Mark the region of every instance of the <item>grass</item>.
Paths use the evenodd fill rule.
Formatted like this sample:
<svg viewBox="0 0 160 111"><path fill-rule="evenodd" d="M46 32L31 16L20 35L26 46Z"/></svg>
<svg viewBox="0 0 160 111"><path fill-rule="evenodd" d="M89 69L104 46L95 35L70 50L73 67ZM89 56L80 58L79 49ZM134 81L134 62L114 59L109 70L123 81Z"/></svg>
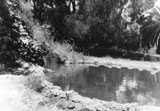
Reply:
<svg viewBox="0 0 160 111"><path fill-rule="evenodd" d="M55 42L51 44L51 47L52 51L56 52L57 54L61 56L61 58L66 58L68 62L73 63L75 63L81 60L85 60L85 56L81 53L76 52L73 50L73 46L67 43L61 43L63 44L56 42Z"/></svg>
<svg viewBox="0 0 160 111"><path fill-rule="evenodd" d="M41 91L43 88L41 84L42 82L39 76L35 76L31 75L33 76L29 76L25 85L26 85L30 88L36 91L37 92L41 92Z"/></svg>

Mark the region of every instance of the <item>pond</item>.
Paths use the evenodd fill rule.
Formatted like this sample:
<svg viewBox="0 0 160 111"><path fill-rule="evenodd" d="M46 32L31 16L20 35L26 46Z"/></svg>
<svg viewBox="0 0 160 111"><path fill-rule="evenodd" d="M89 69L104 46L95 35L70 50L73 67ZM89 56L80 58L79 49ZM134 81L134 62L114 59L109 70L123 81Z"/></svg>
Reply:
<svg viewBox="0 0 160 111"><path fill-rule="evenodd" d="M114 67L110 68L106 66L97 66L99 67L91 66L71 66L65 67L65 66L60 68L53 74L48 75L48 80L56 85L57 85L61 86L63 90L73 90L77 92L81 95L86 97L95 98L107 101L114 101L120 103L135 103L135 102L142 105L149 105L160 106L160 73L152 74L148 71L145 70L141 71L137 70L139 69L118 68L114 68Z"/></svg>

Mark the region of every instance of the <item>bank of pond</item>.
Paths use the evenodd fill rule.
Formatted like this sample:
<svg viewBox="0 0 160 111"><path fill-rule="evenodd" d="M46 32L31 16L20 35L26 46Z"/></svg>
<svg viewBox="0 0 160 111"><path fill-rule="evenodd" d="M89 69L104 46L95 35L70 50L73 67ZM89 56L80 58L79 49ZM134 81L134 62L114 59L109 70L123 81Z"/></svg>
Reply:
<svg viewBox="0 0 160 111"><path fill-rule="evenodd" d="M52 67L53 68L55 72L53 73L48 73L47 76L48 81L52 83L61 87L64 91L73 90L83 96L91 98L94 98L107 101L113 101L124 104L125 103L137 103L141 105L147 105L160 106L160 92L159 94L160 86L160 72L157 72L153 74L150 72L152 71L135 69L135 68L131 69L124 67L119 68L113 67L109 67L101 65L100 66L78 65L72 65L64 66L58 65L60 66Z"/></svg>

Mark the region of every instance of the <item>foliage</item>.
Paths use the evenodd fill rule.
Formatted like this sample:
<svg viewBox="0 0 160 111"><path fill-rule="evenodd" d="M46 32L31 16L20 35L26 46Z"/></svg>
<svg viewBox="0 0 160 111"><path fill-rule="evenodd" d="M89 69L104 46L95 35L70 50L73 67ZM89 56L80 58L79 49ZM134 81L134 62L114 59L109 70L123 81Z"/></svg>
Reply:
<svg viewBox="0 0 160 111"><path fill-rule="evenodd" d="M10 15L8 7L5 0L1 0L3 1L0 1L0 20L1 18L0 27L0 61L8 66L12 66L13 67L16 59L17 59L18 56L17 51L17 42L20 35L19 35L18 31L19 31L14 24L14 22L18 19L15 17ZM3 13L2 11L3 9Z"/></svg>
<svg viewBox="0 0 160 111"><path fill-rule="evenodd" d="M32 75L29 75L25 83L26 86L36 91L37 92L41 92L43 88L42 85L42 76L38 75L37 75L33 73Z"/></svg>
<svg viewBox="0 0 160 111"><path fill-rule="evenodd" d="M74 51L73 46L72 47L69 43L65 42L67 43L62 43L62 44L57 42L53 42L55 43L50 44L52 51L50 52L53 52L57 54L59 55L57 56L59 56L61 61L63 62L64 61L69 61L74 63L81 60L84 60L84 56L80 53Z"/></svg>
<svg viewBox="0 0 160 111"><path fill-rule="evenodd" d="M20 58L28 62L30 62L44 66L44 62L43 57L46 55L47 51L47 50L44 44L40 43L35 42L37 41L32 40L33 37L35 32L34 33L35 28L33 28L34 25L32 13L29 5L23 1L8 1L4 0L0 2L0 47L0 59L1 63L3 63L10 67L14 67L17 59L18 60ZM5 10L3 11L7 13L2 13L1 10ZM32 34L32 28L34 29ZM27 43L23 42L25 41L27 41ZM24 39L24 41L23 40L21 39Z"/></svg>
<svg viewBox="0 0 160 111"><path fill-rule="evenodd" d="M148 52L149 49L154 47L156 46L157 48L156 53L159 54L160 54L159 43L160 42L159 39L160 28L159 19L160 21L159 12L159 8L156 6L158 1L157 1L154 6L155 7L153 7L149 10L145 12L141 15L137 21L137 23L138 23L143 26L140 28L141 36L142 34L141 42L141 46L144 50L142 51L147 52ZM154 3L153 0L152 3Z"/></svg>
<svg viewBox="0 0 160 111"><path fill-rule="evenodd" d="M65 16L69 13L68 8L70 8L66 5L66 1L64 0L48 0L50 1L42 0L33 0L34 8L33 6L34 10L33 9L34 16L37 20L38 19L41 24L45 23L49 24L53 26L51 29L51 32L53 36L54 34L54 39L57 40L61 40L65 38L67 33L66 34L65 27Z"/></svg>
<svg viewBox="0 0 160 111"><path fill-rule="evenodd" d="M128 31L127 28L127 23L121 16L123 10L123 6L125 5L127 1L121 2L123 1L118 1L104 0L100 1L96 0L86 0L83 5L82 8L84 10L83 13L80 12L76 14L69 16L66 21L68 28L70 37L72 37L76 45L82 49L83 51L85 50L86 52L93 49L97 47L99 47L99 49L104 48L116 48L116 47L125 49L130 50L137 50L139 45L139 37L132 27Z"/></svg>
<svg viewBox="0 0 160 111"><path fill-rule="evenodd" d="M143 1L139 0L138 1L130 0L123 0L125 1L119 0L115 1L111 0L100 0L102 1L94 0L87 0L84 2L83 0L83 5L78 9L83 9L83 11L78 10L80 11L78 13L70 15L71 16L67 17L66 23L69 34L70 37L74 39L75 44L79 49L77 50L94 53L99 52L104 49L122 49L134 51L138 51L141 47L141 46L143 39L141 38L140 31L139 31L141 26L137 23L137 20L141 14L143 12L153 7L155 1L147 0ZM100 56L104 55L106 54L102 53L97 56Z"/></svg>
<svg viewBox="0 0 160 111"><path fill-rule="evenodd" d="M74 50L88 53L92 50L98 51L103 48L108 49L123 49L135 51L139 50L141 44L141 40L139 30L140 26L135 22L139 17L141 13L150 8L154 6L154 1L148 0L143 1L139 0L135 1L136 0L104 0L98 1L100 0L63 0L59 1L57 0L53 1L51 0L47 1L43 0L33 0L34 4L34 10L33 8L34 17L38 19L42 24L45 23L51 25L50 30L54 40L62 41L66 40L70 43L74 44Z"/></svg>
<svg viewBox="0 0 160 111"><path fill-rule="evenodd" d="M29 62L37 63L43 66L44 62L44 57L51 52L54 54L57 50L58 55L65 55L60 59L64 58L68 59L73 58L77 58L74 56L73 50L97 56L102 56L106 55L108 49L119 50L126 49L124 50L138 51L141 47L145 48L144 46L150 47L150 41L152 41L155 43L155 39L157 40L157 36L153 39L149 37L148 30L152 29L154 33L153 36L159 32L158 24L152 25L154 24L149 24L147 28L141 27L136 20L140 18L141 13L153 7L155 0L114 0L17 0L12 0L12 4L5 3L5 0L1 0L0 3L0 56L2 60L15 61L19 56ZM20 37L24 38L31 38L38 41L39 47L33 47L34 43L25 44L19 39ZM20 27L22 27L27 35L26 37L22 33L21 35ZM142 36L146 36L141 38L140 32L141 30ZM71 45L66 45L66 43L71 43ZM55 41L61 42L57 44ZM22 24L17 26L18 23ZM67 49L71 49L68 52ZM2 9L4 13L2 13Z"/></svg>

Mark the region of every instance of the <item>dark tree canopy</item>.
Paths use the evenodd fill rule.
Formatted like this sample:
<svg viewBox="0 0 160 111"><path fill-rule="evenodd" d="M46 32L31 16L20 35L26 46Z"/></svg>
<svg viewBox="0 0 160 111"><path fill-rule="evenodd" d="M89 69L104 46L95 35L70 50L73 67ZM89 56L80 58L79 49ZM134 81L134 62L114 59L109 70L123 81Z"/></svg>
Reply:
<svg viewBox="0 0 160 111"><path fill-rule="evenodd" d="M22 2L27 2L31 4L29 12L24 12L27 16L28 17L34 21L38 22L41 26L46 25L51 26L48 28L50 36L53 41L57 41L62 43L65 42L71 43L76 51L83 52L86 54L89 54L97 56L104 56L108 53L108 50L121 50L138 51L142 48L148 50L156 44L159 43L159 22L152 20L154 17L150 14L152 16L143 17L146 11L153 8L156 0L28 0L24 1ZM15 53L16 47L16 43L18 42L19 34L18 35L19 29L13 25L13 24L19 20L11 14L9 9L13 9L17 7L19 3L15 0L17 6L11 8L5 1L7 0L1 0L0 3L0 37L1 35L0 42L2 42L1 47L1 53L6 55L2 57L9 57L9 53ZM160 53L159 49L160 45L156 45L158 46L157 53ZM16 54L13 55L13 61L16 58ZM7 45L11 43L11 47ZM31 33L29 30L28 32L30 35ZM11 51L13 47L15 50ZM20 20L21 22L24 20Z"/></svg>
<svg viewBox="0 0 160 111"><path fill-rule="evenodd" d="M52 25L51 31L54 36L53 40L62 41L69 41L70 43L74 43L75 47L77 51L89 52L95 50L106 48L117 49L123 49L136 51L140 49L141 45L141 38L139 30L140 26L136 21L142 13L154 6L155 0L98 0L33 0L34 4L34 10L33 10L35 18L37 18L42 24L45 23Z"/></svg>

